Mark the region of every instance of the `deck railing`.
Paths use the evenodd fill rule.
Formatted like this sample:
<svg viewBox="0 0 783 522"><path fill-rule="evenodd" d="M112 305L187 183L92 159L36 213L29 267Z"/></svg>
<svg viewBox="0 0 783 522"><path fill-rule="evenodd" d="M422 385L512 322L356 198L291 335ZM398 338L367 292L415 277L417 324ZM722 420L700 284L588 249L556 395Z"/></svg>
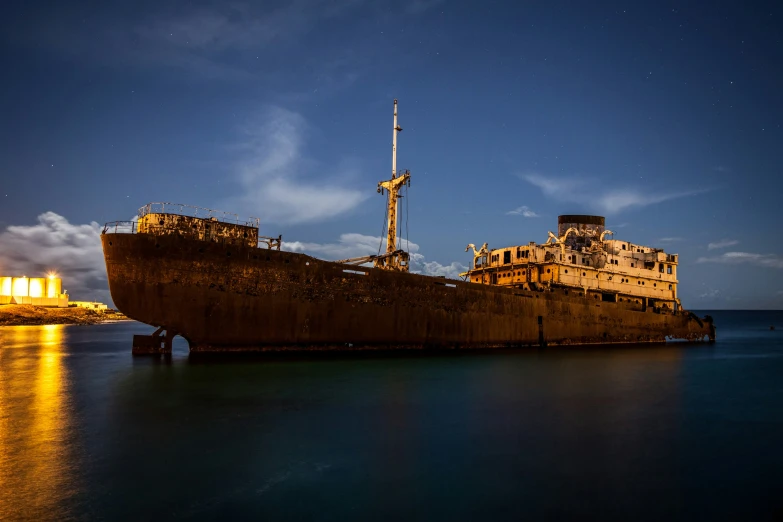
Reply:
<svg viewBox="0 0 783 522"><path fill-rule="evenodd" d="M144 232L153 235L175 235L197 240L205 240L199 232L186 227L179 227L172 224L160 225L148 225L144 226ZM118 221L105 223L102 232L104 234L134 234L139 233L138 222L134 220L132 221ZM276 237L258 236L257 246L275 250L280 250L282 245L282 235ZM224 244L236 244L242 241L237 238L213 236L206 241Z"/></svg>
<svg viewBox="0 0 783 522"><path fill-rule="evenodd" d="M154 202L141 207L138 211L138 216L142 217L148 214L154 213L167 214L173 214L206 219L214 219L221 222L254 227L259 229L260 223L260 219L255 217L243 218L236 214L207 208L183 204L163 202Z"/></svg>

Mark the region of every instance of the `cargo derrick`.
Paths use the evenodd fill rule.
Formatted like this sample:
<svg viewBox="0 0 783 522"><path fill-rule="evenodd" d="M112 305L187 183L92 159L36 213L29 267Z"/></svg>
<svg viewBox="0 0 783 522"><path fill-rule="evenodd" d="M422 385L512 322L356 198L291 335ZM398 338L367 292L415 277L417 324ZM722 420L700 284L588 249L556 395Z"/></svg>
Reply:
<svg viewBox="0 0 783 522"><path fill-rule="evenodd" d="M485 244L479 252L471 243L466 250L473 248L474 256L472 269L461 275L473 283L511 287L535 291L556 288L571 289L584 298L606 302L626 303L645 310L649 307L662 312L676 312L682 308L678 297L676 272L678 261L677 254L667 254L663 250L614 239L607 240L606 236L614 233L604 228L604 218L600 216L559 216L559 235L549 232L547 241L542 244L534 243L489 250Z"/></svg>
<svg viewBox="0 0 783 522"><path fill-rule="evenodd" d="M386 226L387 230L386 249L384 254L345 259L336 262L341 263L359 265L372 262L374 267L389 270L409 272L409 254L397 244L397 228L398 220L397 216L399 193L404 186L410 187L410 174L409 170L397 171L397 133L403 131L396 120L398 115L397 108L398 102L395 98L394 102L393 123L392 162L392 178L378 183L377 192L383 195L387 194L387 217Z"/></svg>

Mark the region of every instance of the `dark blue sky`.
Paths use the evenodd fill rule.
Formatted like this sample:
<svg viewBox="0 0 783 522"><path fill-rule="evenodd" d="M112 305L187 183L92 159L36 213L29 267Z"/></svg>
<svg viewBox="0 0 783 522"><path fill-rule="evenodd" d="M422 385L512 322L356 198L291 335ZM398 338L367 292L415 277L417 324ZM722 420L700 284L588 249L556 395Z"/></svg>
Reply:
<svg viewBox="0 0 783 522"><path fill-rule="evenodd" d="M392 99L399 98L401 127L398 166L412 170L408 223L422 272L451 274L470 261L464 245L487 242L493 247L544 240L561 213L603 214L618 237L681 254L681 296L687 308L783 308L783 253L776 224L783 183L779 177L783 80L782 9L771 3L502 2L299 0L290 2L55 2L19 2L5 7L0 27L0 231L0 271L54 267L75 280L77 288L100 296L102 259L87 224L130 218L149 201L176 201L262 217L262 232L296 242L291 247L329 258L365 252L381 232L385 203L374 187L391 172ZM67 260L75 247L89 251L76 264Z"/></svg>

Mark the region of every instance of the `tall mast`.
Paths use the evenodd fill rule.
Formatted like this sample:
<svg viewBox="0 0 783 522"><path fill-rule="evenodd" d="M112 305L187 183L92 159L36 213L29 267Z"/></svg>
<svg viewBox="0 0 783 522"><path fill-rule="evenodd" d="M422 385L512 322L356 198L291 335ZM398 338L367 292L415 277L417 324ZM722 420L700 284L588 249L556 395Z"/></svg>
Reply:
<svg viewBox="0 0 783 522"><path fill-rule="evenodd" d="M397 174L396 165L397 132L402 130L402 128L398 126L397 119L398 114L397 109L398 102L395 98L393 106L394 106L393 113L393 143L392 166L392 179L395 179Z"/></svg>
<svg viewBox="0 0 783 522"><path fill-rule="evenodd" d="M378 184L378 191L380 192L384 189L389 191L388 203L387 242L386 254L389 255L376 265L397 270L403 270L407 271L407 253L401 253L405 255L390 255L397 251L397 205L400 191L403 185L409 182L410 175L408 171L398 173L396 165L397 161L397 135L402 129L397 122L397 101L395 98L394 103L392 156L392 175L391 179Z"/></svg>

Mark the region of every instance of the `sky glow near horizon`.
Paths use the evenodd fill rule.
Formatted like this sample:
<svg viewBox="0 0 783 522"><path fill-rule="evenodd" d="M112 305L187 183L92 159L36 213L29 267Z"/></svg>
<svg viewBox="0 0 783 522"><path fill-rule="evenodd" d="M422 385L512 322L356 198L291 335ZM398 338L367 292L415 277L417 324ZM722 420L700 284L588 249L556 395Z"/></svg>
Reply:
<svg viewBox="0 0 783 522"><path fill-rule="evenodd" d="M99 233L103 222L130 219L142 205L152 201L174 201L260 217L262 235L282 235L289 249L333 259L376 252L384 218L384 199L374 188L391 173L392 99L399 99L398 168L411 169L411 187L400 209L402 234L409 233L414 270L453 277L471 262L464 245L489 243L490 248L546 240L548 230L557 230L557 214L603 214L615 237L680 254L680 295L686 308L783 308L783 247L775 239L780 193L781 98L783 51L778 30L783 9L763 3L726 2L713 7L595 2L589 4L504 2L297 0L286 2L135 3L127 6L96 2L18 4L10 7L0 23L0 57L4 79L0 88L0 273L41 275L56 268L73 298L108 300Z"/></svg>

